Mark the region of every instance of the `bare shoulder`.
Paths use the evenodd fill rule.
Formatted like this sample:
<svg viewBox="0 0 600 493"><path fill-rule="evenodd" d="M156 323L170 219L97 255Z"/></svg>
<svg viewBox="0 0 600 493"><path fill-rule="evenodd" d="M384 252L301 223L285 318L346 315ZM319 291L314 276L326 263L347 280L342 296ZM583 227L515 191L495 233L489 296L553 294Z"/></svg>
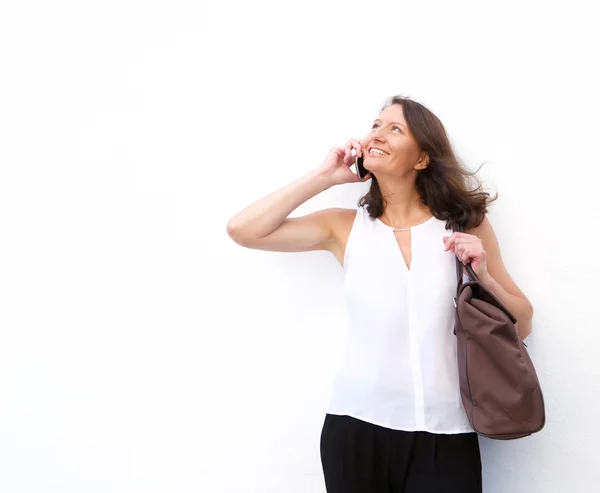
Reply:
<svg viewBox="0 0 600 493"><path fill-rule="evenodd" d="M305 252L319 250L330 250L342 264L346 244L356 213L355 209L329 208L315 211L299 217L288 217L272 232L263 236L255 236L251 231L231 228L228 232L229 236L238 244L248 248L279 252Z"/></svg>
<svg viewBox="0 0 600 493"><path fill-rule="evenodd" d="M482 220L480 225L465 230L465 233L476 236L482 241L486 239L496 238L496 234L494 232L494 228L492 228L492 224L488 218L486 213Z"/></svg>
<svg viewBox="0 0 600 493"><path fill-rule="evenodd" d="M313 216L314 220L320 222L323 228L329 230L328 240L311 249L314 250L326 250L331 252L336 258L342 267L347 243L357 213L357 209L340 208L327 208L312 213L305 217Z"/></svg>
<svg viewBox="0 0 600 493"><path fill-rule="evenodd" d="M334 238L334 247L330 250L334 255L342 267L348 239L357 213L357 209L336 208L329 211L332 211L331 220L331 225Z"/></svg>
<svg viewBox="0 0 600 493"><path fill-rule="evenodd" d="M483 221L476 227L465 230L465 233L477 236L481 241L486 254L486 263L489 274L509 293L522 298L527 299L525 295L512 278L506 268L501 255L500 245L488 216L485 215Z"/></svg>
<svg viewBox="0 0 600 493"><path fill-rule="evenodd" d="M332 223L334 228L341 228L342 230L346 228L351 228L353 223L356 216L357 210L355 209L340 208L335 208L330 210L335 211L333 217L334 222Z"/></svg>

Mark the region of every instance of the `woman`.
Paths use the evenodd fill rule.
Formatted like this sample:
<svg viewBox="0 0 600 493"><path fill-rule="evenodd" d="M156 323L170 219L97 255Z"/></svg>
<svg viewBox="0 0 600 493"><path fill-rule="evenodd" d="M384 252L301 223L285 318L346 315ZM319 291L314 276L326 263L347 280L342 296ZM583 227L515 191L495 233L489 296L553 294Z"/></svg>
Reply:
<svg viewBox="0 0 600 493"><path fill-rule="evenodd" d="M407 98L396 96L387 101L364 141L350 139L344 147L333 147L319 168L251 205L228 221L228 235L242 247L284 252L329 250L344 268L344 291L350 315L349 340L333 389L321 436L321 459L328 493L476 493L482 491L481 462L478 437L469 424L460 396L454 327L455 313L452 299L456 289L455 255L465 264L469 262L481 281L516 317L519 336L524 339L531 332L532 306L504 268L495 234L486 214L491 197L478 186L468 186L472 174L462 167L455 156L441 121L425 107ZM287 216L301 204L331 186L361 181L349 168L354 162L353 152L362 157L372 180L369 192L360 199L357 209L330 208L292 219ZM453 225L462 225L464 232L454 232Z"/></svg>

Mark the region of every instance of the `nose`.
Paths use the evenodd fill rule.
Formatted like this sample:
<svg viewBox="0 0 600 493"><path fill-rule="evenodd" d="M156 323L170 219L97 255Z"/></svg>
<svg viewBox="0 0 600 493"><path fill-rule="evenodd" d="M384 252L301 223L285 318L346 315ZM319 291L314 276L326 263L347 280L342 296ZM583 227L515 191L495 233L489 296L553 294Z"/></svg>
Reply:
<svg viewBox="0 0 600 493"><path fill-rule="evenodd" d="M381 127L379 127L373 131L371 137L373 141L380 142L384 142L385 140L382 133Z"/></svg>

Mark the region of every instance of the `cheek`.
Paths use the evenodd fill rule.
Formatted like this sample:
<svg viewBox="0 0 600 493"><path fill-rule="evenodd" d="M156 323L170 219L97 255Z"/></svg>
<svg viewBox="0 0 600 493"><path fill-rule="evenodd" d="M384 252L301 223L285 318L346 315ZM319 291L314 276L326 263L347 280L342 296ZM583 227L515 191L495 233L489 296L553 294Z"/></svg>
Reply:
<svg viewBox="0 0 600 493"><path fill-rule="evenodd" d="M407 161L412 162L412 160L418 156L418 150L408 141L399 139L398 142L394 143L393 149L394 153L394 157L401 161Z"/></svg>

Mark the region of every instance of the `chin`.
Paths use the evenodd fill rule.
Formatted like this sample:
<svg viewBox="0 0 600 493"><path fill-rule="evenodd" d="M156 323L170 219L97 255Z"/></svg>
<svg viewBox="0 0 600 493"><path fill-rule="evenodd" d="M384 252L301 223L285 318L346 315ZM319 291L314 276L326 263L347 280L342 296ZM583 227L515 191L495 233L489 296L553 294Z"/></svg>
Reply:
<svg viewBox="0 0 600 493"><path fill-rule="evenodd" d="M377 159L364 159L363 164L364 167L369 171L380 169L385 166L385 163L381 162L376 162L379 160Z"/></svg>

